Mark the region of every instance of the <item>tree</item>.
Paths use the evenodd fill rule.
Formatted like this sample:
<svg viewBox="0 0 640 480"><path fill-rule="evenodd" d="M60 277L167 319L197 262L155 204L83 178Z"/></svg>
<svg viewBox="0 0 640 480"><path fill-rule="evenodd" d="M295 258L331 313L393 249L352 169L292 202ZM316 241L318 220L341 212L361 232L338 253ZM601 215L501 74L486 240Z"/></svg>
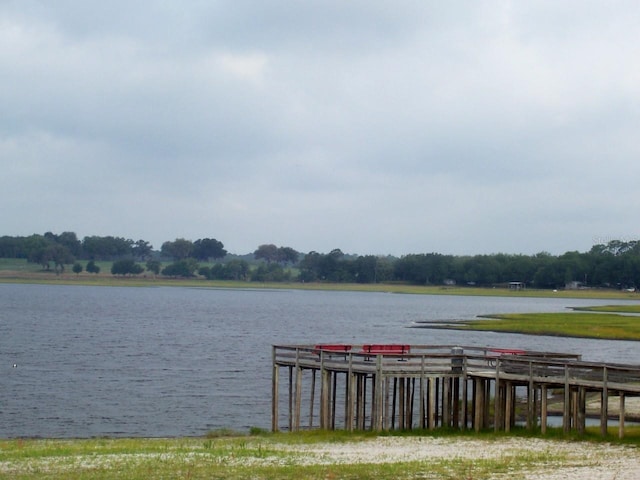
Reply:
<svg viewBox="0 0 640 480"><path fill-rule="evenodd" d="M45 250L50 244L48 240L44 236L35 234L24 239L23 246L24 252L27 258L28 262L40 264L43 268L48 269L49 267L49 260L45 258Z"/></svg>
<svg viewBox="0 0 640 480"><path fill-rule="evenodd" d="M116 261L112 264L111 271L112 275L136 275L142 273L144 270L142 266L138 264L132 259L125 259Z"/></svg>
<svg viewBox="0 0 640 480"><path fill-rule="evenodd" d="M299 252L290 247L279 247L277 253L277 260L283 264L289 263L294 264L298 262Z"/></svg>
<svg viewBox="0 0 640 480"><path fill-rule="evenodd" d="M70 253L74 256L77 257L81 255L82 244L77 238L75 232L64 232L57 236L56 237L56 243L57 243L67 248Z"/></svg>
<svg viewBox="0 0 640 480"><path fill-rule="evenodd" d="M298 277L300 282L311 282L319 280L320 264L323 255L315 251L311 251L304 256L299 265L300 272Z"/></svg>
<svg viewBox="0 0 640 480"><path fill-rule="evenodd" d="M162 274L167 276L176 277L191 277L195 276L195 272L198 268L198 263L194 260L196 259L188 258L187 259L179 260L169 265L162 270Z"/></svg>
<svg viewBox="0 0 640 480"><path fill-rule="evenodd" d="M278 247L273 244L264 244L259 246L257 250L254 253L254 258L258 260L264 260L268 263L274 262L278 261Z"/></svg>
<svg viewBox="0 0 640 480"><path fill-rule="evenodd" d="M92 273L97 274L100 272L100 268L98 265L97 266L93 260L91 260L87 263L86 267L86 271L89 273Z"/></svg>
<svg viewBox="0 0 640 480"><path fill-rule="evenodd" d="M131 248L132 254L137 258L141 260L145 260L150 256L153 249L152 245L148 242L144 240L140 239L133 244Z"/></svg>
<svg viewBox="0 0 640 480"><path fill-rule="evenodd" d="M73 265L72 271L73 269L73 272L77 274L77 275L83 271L83 268L81 264L77 262Z"/></svg>
<svg viewBox="0 0 640 480"><path fill-rule="evenodd" d="M160 273L161 267L161 262L156 260L148 260L146 263L146 267L147 271L150 271L157 275Z"/></svg>
<svg viewBox="0 0 640 480"><path fill-rule="evenodd" d="M209 238L197 239L193 244L192 256L201 261L207 261L212 258L215 259L223 258L228 254L224 247L223 243L215 239Z"/></svg>
<svg viewBox="0 0 640 480"><path fill-rule="evenodd" d="M112 260L132 255L133 240L120 237L106 236L107 237L93 236L83 238L82 245L84 253L89 259L98 260Z"/></svg>
<svg viewBox="0 0 640 480"><path fill-rule="evenodd" d="M261 263L251 276L251 281L266 282L281 282L290 280L290 271L285 271L281 264L275 263L267 263L269 264Z"/></svg>
<svg viewBox="0 0 640 480"><path fill-rule="evenodd" d="M64 266L67 264L71 264L75 262L75 258L74 257L65 246L58 244L52 244L46 248L43 255L43 259L47 262L52 261L53 262L56 273L60 273L64 272Z"/></svg>
<svg viewBox="0 0 640 480"><path fill-rule="evenodd" d="M194 246L193 242L190 241L183 238L178 238L172 242L168 241L163 243L161 247L161 254L166 257L171 258L177 261L185 259L191 256Z"/></svg>

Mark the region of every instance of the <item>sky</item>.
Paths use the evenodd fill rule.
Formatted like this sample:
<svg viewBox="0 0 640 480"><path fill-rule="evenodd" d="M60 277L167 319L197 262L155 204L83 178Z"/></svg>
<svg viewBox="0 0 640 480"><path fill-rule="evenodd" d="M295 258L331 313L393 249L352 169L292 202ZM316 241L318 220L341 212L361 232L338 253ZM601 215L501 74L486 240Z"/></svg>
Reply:
<svg viewBox="0 0 640 480"><path fill-rule="evenodd" d="M112 1L79 0L0 0L0 237L73 231L81 238L95 234L147 240L158 250L165 240L211 238L219 239L230 253L245 254L266 243L325 253L337 248L348 254L401 255L432 252L457 255L587 251L595 244L640 239L637 216L640 151L640 1L327 0L163 0Z"/></svg>

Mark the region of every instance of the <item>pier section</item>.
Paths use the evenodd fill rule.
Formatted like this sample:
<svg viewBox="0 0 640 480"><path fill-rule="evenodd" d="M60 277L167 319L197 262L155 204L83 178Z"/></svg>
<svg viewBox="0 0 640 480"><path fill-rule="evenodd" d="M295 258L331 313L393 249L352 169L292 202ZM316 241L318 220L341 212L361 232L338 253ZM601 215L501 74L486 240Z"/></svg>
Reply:
<svg viewBox="0 0 640 480"><path fill-rule="evenodd" d="M600 403L599 416L602 435L606 434L610 419L619 421L619 437L624 435L626 398L640 396L640 366L583 362L580 354L529 351L503 348L484 348L452 345L350 344L320 344L316 345L273 345L272 406L272 430L335 429L374 431L449 428L482 430L491 429L508 431L519 422L531 429L546 431L551 404L560 409L563 430L584 432L587 418L587 400L596 397ZM614 417L608 412L612 400L616 402L618 414Z"/></svg>

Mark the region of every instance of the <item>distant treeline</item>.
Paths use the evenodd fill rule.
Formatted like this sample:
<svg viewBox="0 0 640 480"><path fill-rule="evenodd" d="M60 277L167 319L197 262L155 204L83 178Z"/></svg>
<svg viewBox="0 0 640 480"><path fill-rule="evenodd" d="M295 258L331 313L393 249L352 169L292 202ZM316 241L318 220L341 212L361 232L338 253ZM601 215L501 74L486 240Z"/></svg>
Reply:
<svg viewBox="0 0 640 480"><path fill-rule="evenodd" d="M244 256L228 255L222 242L210 237L192 241L181 238L163 243L158 251L149 242L109 236L89 236L79 240L74 232L64 232L58 235L49 232L42 235L36 234L25 237L0 236L0 258L22 258L41 265L46 270L64 271L66 265L73 265L73 271L80 273L83 268L78 261L87 260L87 271L97 273L96 261L112 261L111 273L115 275L139 274L147 271L171 277L187 277L200 276L210 279L226 279L252 281L279 281L373 283L400 282L423 285L465 285L494 286L518 282L527 287L542 288L587 287L634 288L640 285L640 241L612 241L594 246L587 252L570 251L558 256L543 252L534 255L502 254L459 256L430 253L409 254L401 257L366 255L346 255L339 248L327 253L310 252L303 254L290 247L280 247L270 244L261 245L251 254Z"/></svg>

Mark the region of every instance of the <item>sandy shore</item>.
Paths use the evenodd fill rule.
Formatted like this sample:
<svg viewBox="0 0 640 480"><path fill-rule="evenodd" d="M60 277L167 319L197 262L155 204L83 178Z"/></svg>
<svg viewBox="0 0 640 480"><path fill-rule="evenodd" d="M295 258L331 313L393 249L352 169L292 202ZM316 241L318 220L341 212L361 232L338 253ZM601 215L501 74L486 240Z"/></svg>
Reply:
<svg viewBox="0 0 640 480"><path fill-rule="evenodd" d="M392 463L414 461L425 461L425 478L430 478L428 468L429 462L462 461L483 461L513 459L513 464L509 471L492 474L490 479L514 478L532 480L636 480L640 478L640 452L636 447L592 443L510 438L491 440L453 439L437 439L425 437L381 437L369 441L341 444L315 444L307 446L287 446L282 448L292 449L301 454L301 463L311 464L362 463ZM522 458L527 459L525 468L518 464Z"/></svg>
<svg viewBox="0 0 640 480"><path fill-rule="evenodd" d="M200 440L192 440L185 443L170 443L159 450L136 453L119 453L112 450L113 446L105 445L105 450L62 454L55 447L50 455L21 455L11 460L0 461L0 478L67 478L73 471L73 478L140 478L134 472L161 472L164 478L188 478L172 475L186 471L200 472L196 478L208 478L222 467L235 478L265 478L259 475L247 477L246 473L264 467L277 472L277 467L319 466L318 472L330 472L333 465L369 464L365 471L375 472L378 465L383 472L387 465L399 464L392 471L395 478L433 480L447 479L482 480L516 479L521 480L634 480L640 479L640 451L637 447L580 441L547 440L534 438L438 438L417 437L378 437L362 440L320 443L294 443L274 441L268 438L253 438L241 443L230 441L227 448L215 449ZM340 475L328 475L322 478L340 479ZM235 475L236 466L244 473ZM403 475L403 467L407 469L407 474Z"/></svg>

